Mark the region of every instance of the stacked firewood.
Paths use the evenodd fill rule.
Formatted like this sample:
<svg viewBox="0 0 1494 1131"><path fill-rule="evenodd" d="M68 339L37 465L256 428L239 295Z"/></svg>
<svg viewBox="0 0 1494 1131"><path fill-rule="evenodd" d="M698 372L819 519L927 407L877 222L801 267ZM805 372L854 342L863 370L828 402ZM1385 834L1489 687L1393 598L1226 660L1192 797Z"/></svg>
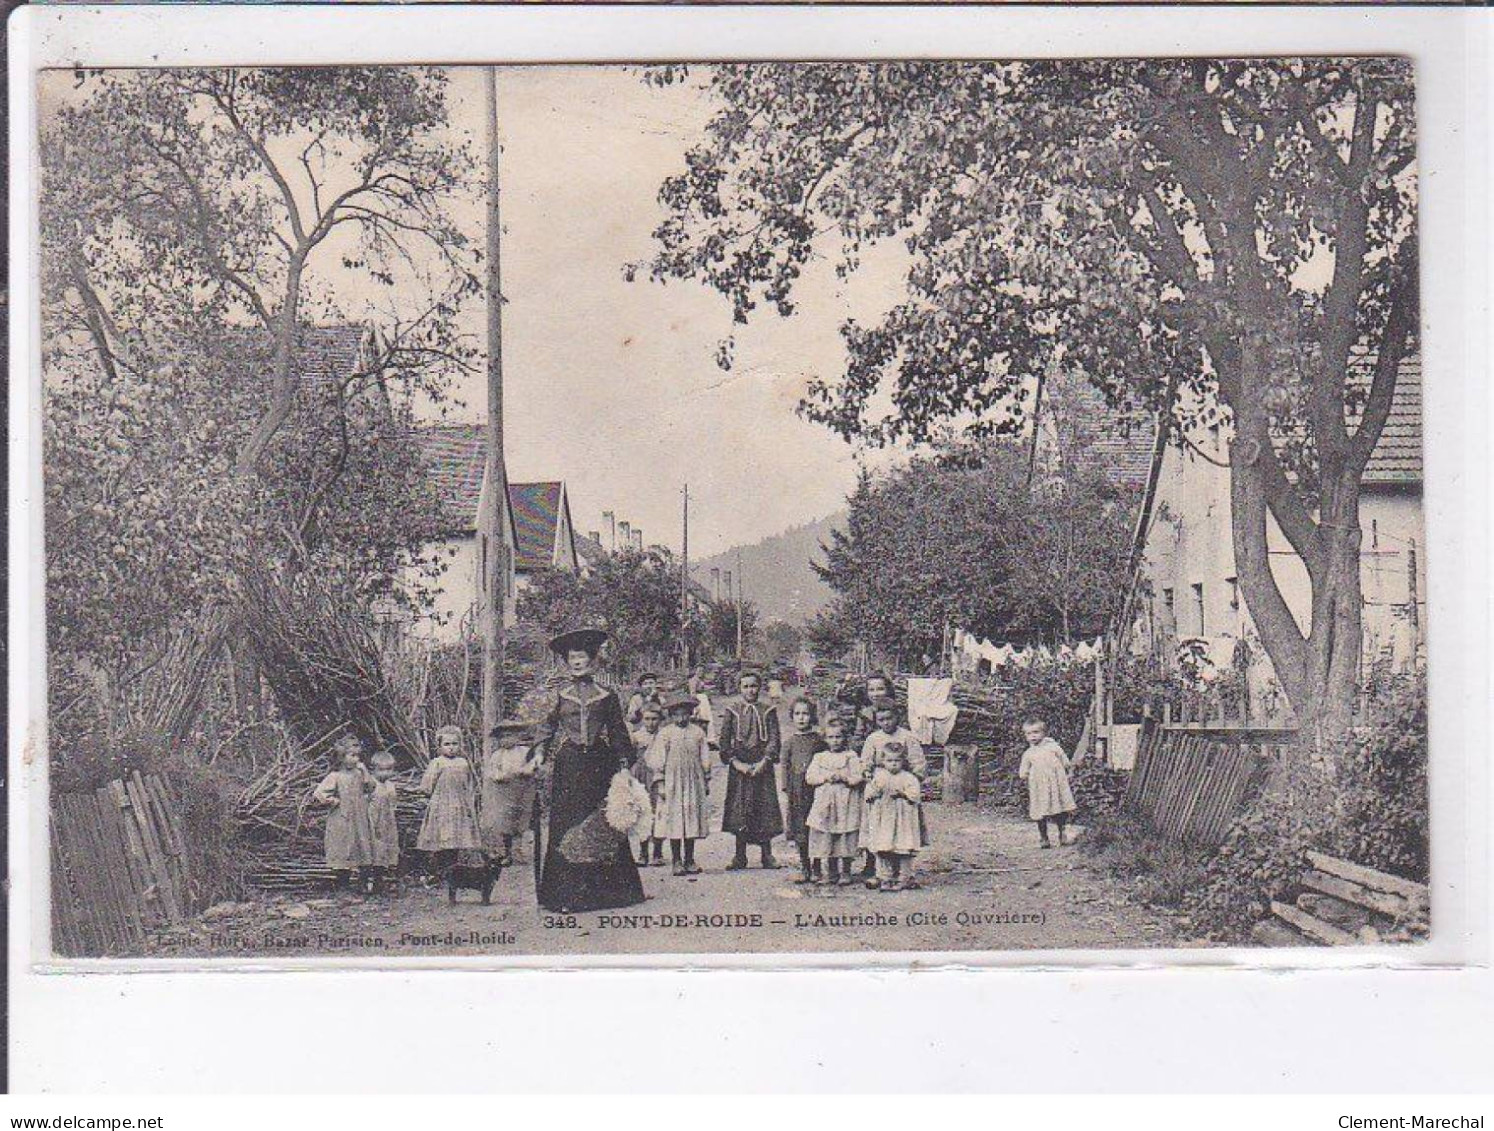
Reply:
<svg viewBox="0 0 1494 1131"><path fill-rule="evenodd" d="M400 710L390 690L373 624L351 601L310 580L300 579L287 583L268 578L247 579L244 621L280 713L302 747L311 750L329 734L348 729L362 740L366 750L390 750L403 765L419 765L425 761L424 745L407 712Z"/></svg>

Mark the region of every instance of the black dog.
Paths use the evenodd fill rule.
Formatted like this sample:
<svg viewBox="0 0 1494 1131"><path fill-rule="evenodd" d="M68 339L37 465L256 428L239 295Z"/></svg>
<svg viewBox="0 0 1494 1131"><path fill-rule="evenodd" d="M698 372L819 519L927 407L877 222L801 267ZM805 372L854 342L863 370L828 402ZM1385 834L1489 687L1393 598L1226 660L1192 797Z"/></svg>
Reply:
<svg viewBox="0 0 1494 1131"><path fill-rule="evenodd" d="M484 905L490 904L491 893L502 873L503 865L494 859L480 854L463 852L445 871L445 876L449 902L455 904L459 890L468 889L479 892Z"/></svg>

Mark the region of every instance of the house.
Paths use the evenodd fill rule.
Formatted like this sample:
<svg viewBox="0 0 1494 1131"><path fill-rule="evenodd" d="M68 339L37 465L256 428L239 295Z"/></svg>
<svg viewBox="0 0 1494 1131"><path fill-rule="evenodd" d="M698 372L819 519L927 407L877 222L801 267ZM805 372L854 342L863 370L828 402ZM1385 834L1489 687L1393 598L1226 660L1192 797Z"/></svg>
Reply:
<svg viewBox="0 0 1494 1131"><path fill-rule="evenodd" d="M1175 658L1180 645L1191 642L1218 668L1247 663L1252 691L1265 695L1268 711L1275 681L1239 590L1232 545L1227 435L1198 431L1186 436L1186 444L1157 445L1136 545L1141 585L1135 598L1138 615L1131 628L1131 647L1148 654ZM1414 354L1401 363L1390 415L1363 477L1361 503L1364 661L1386 661L1398 669L1420 661L1426 590L1422 501L1421 365ZM1310 588L1305 566L1272 520L1268 533L1272 566L1278 585L1304 633L1310 622ZM1367 385L1375 358L1361 349L1350 362L1358 379Z"/></svg>
<svg viewBox="0 0 1494 1131"><path fill-rule="evenodd" d="M445 567L434 584L425 583L433 593L433 603L417 632L441 640L458 640L480 615L483 580L491 556L480 537L481 518L490 502L486 477L486 433L480 424L440 424L418 429L416 440L438 498L445 523L425 550ZM564 482L508 483L503 530L510 565L507 583L507 623L514 623L516 599L537 572L553 569L576 573L582 568Z"/></svg>

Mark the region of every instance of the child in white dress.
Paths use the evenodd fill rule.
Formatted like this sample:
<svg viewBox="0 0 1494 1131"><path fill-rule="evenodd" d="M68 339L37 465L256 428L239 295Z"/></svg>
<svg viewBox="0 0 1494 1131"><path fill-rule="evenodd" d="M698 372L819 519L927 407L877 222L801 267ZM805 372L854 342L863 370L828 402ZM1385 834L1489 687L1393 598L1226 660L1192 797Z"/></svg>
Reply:
<svg viewBox="0 0 1494 1131"><path fill-rule="evenodd" d="M892 742L883 746L880 766L876 769L866 787L868 819L864 831L865 846L875 855L877 875L865 883L868 888L895 891L905 887L904 870L911 872L911 860L922 844L921 799L921 781L906 769L902 743Z"/></svg>
<svg viewBox="0 0 1494 1131"><path fill-rule="evenodd" d="M1023 733L1028 745L1022 756L1019 767L1019 777L1027 783L1030 818L1037 823L1042 849L1052 848L1048 833L1048 822L1051 818L1057 826L1060 843L1066 845L1073 843L1066 832L1069 819L1077 807L1068 778L1069 759L1059 744L1047 736L1045 720L1033 717L1023 723Z"/></svg>
<svg viewBox="0 0 1494 1131"><path fill-rule="evenodd" d="M661 812L663 800L664 780L662 771L656 771L647 754L663 724L664 709L658 702L648 701L640 709L641 726L631 732L636 756L632 771L635 777L648 791L655 816L650 836L641 837L637 860L639 866L660 866L664 863L662 848L665 835L662 830ZM652 843L652 862L649 855L650 839Z"/></svg>
<svg viewBox="0 0 1494 1131"><path fill-rule="evenodd" d="M809 853L820 867L814 881L818 886L832 885L847 886L853 882L852 862L859 848L863 789L866 785L858 754L847 749L848 730L840 717L833 717L826 723L824 736L827 748L813 755L805 774L805 784L815 791L807 820Z"/></svg>
<svg viewBox="0 0 1494 1131"><path fill-rule="evenodd" d="M361 741L354 735L347 734L337 740L335 746L336 766L314 790L314 799L319 803L330 807L325 829L325 860L339 887L360 886L364 870L372 864L372 836L369 819L368 797L374 784L362 760L363 748Z"/></svg>
<svg viewBox="0 0 1494 1131"><path fill-rule="evenodd" d="M457 726L444 726L436 734L437 755L428 763L418 788L430 797L416 844L417 849L434 854L437 867L443 871L456 864L459 851L481 849L476 812L476 784L473 769L464 752L462 731Z"/></svg>
<svg viewBox="0 0 1494 1131"><path fill-rule="evenodd" d="M372 758L373 776L374 780L368 804L371 833L372 873L367 888L370 894L385 885L396 873L400 856L399 834L396 820L397 788L393 778L396 767L396 757L387 751L381 751Z"/></svg>
<svg viewBox="0 0 1494 1131"><path fill-rule="evenodd" d="M661 805L655 812L655 832L669 839L673 874L677 876L698 875L702 870L695 860L695 840L709 835L708 790L707 769L711 762L705 732L691 719L697 702L688 694L677 694L664 702L671 721L658 732L647 754L662 782Z"/></svg>

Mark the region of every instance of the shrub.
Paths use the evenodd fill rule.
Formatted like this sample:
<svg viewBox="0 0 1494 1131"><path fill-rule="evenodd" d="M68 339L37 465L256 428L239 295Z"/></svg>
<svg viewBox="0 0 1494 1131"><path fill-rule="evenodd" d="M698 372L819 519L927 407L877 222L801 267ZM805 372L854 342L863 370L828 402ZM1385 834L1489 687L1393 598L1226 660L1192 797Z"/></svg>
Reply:
<svg viewBox="0 0 1494 1131"><path fill-rule="evenodd" d="M1328 850L1355 862L1421 882L1429 880L1429 804L1427 780L1427 690L1424 672L1376 677L1361 721L1344 739L1336 753L1340 791L1337 821Z"/></svg>

